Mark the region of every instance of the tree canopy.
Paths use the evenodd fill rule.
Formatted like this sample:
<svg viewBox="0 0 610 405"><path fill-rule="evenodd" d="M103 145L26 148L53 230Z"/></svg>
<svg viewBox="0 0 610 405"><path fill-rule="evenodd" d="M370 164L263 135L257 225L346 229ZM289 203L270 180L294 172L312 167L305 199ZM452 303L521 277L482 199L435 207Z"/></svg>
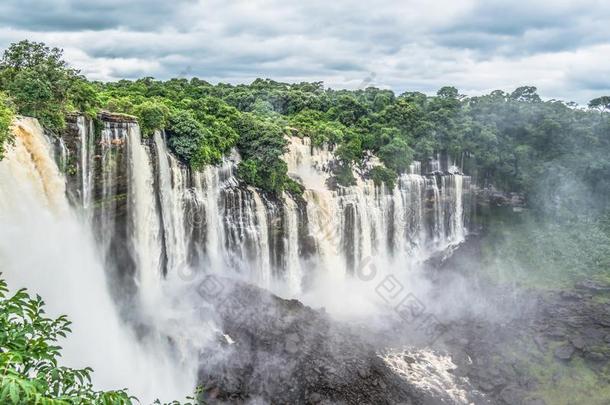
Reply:
<svg viewBox="0 0 610 405"><path fill-rule="evenodd" d="M492 185L507 191L519 191L534 195L538 178L559 166L570 169L587 180L594 189L605 193L609 191L610 163L607 157L610 101L608 95L590 101L588 110L569 103L553 100L543 101L533 86L522 86L509 93L499 90L481 96L469 97L460 94L455 87L445 86L432 96L417 92L406 92L397 96L393 91L371 87L354 91L326 89L321 82L288 84L268 79L258 79L248 85L212 84L197 78L190 79L178 78L162 81L150 77L106 83L90 82L63 61L61 50L33 42L23 41L9 46L0 62L0 89L9 97L1 105L14 107L18 113L38 118L46 128L56 132L62 129L66 112L79 111L92 116L101 109L138 116L144 137L165 129L169 146L178 157L195 169L218 162L235 147L243 158L237 173L244 182L273 193L289 190L299 192L302 188L288 177L286 164L282 161L287 135L309 136L315 146L326 145L333 149L339 160L334 167L335 179L340 186L354 183L351 167L364 164L371 154L378 156L385 167L369 174L378 182L389 184L415 160L425 161L438 153L464 164L464 170L481 185ZM0 117L9 117L11 109L3 108ZM3 126L0 118L0 138Z"/></svg>

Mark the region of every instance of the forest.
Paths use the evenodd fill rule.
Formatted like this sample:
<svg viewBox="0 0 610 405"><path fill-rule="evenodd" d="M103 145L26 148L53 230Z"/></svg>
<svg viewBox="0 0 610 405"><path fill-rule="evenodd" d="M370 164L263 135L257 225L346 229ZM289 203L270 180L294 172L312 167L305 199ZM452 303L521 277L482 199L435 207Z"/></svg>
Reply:
<svg viewBox="0 0 610 405"><path fill-rule="evenodd" d="M464 96L454 87L442 87L433 97L417 92L407 92L397 95L392 91L373 87L355 90L335 90L325 88L322 82L289 84L258 78L249 85L211 84L199 78L176 78L161 82L150 77L106 83L89 81L62 59L62 50L39 43L23 41L8 47L0 62L0 90L2 95L0 127L5 139L11 113L35 117L51 133L60 133L64 127L66 114L78 112L93 117L102 110L137 116L145 138L157 130L165 130L172 151L195 170L209 164L216 164L234 147L242 156L238 173L244 182L272 193L301 191L299 184L287 176L285 164L281 158L286 146L285 135L309 136L317 146L325 144L334 149L340 161L334 170L338 185L351 185L354 180L349 166L362 164L370 153L378 156L385 165L368 173L377 182L393 183L396 176L405 171L413 160L425 161L435 153L443 152L463 163L464 171L474 177L480 186L492 185L501 190L525 193L531 200L536 198L536 180L550 171L570 170L575 176L584 178L597 194L607 196L610 191L610 161L604 152L610 140L609 96L591 100L587 108L559 100L542 100L533 86L523 86L509 93L499 90L480 96Z"/></svg>

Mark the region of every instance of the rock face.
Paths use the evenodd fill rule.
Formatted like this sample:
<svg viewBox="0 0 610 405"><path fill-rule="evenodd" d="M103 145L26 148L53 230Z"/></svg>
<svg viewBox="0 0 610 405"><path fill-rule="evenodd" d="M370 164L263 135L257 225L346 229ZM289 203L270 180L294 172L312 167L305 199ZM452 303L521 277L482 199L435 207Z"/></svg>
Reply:
<svg viewBox="0 0 610 405"><path fill-rule="evenodd" d="M105 122L124 123L137 123L137 117L131 115L111 112L107 111L101 111L98 117L101 121Z"/></svg>
<svg viewBox="0 0 610 405"><path fill-rule="evenodd" d="M333 320L323 312L316 311L295 300L284 300L256 287L224 278L209 276L199 286L199 293L215 310L227 342L223 351L214 349L202 356L201 383L206 388L207 400L212 403L257 401L276 404L336 404L448 404L455 403L450 397L428 391L411 384L390 368L378 354L374 346L363 339L361 333Z"/></svg>
<svg viewBox="0 0 610 405"><path fill-rule="evenodd" d="M67 126L61 136L61 141L66 148L67 162L65 169L68 196L72 204L78 207L85 220L91 224L105 258L106 269L114 287L112 291L115 300L122 302L129 302L136 292L134 277L136 264L130 240L129 196L131 185L130 171L131 163L127 140L137 126L135 117L113 113L103 112L94 120L75 115L67 117Z"/></svg>
<svg viewBox="0 0 610 405"><path fill-rule="evenodd" d="M565 343L555 348L554 353L555 357L560 360L569 360L571 359L573 354L574 354L575 348L569 343Z"/></svg>
<svg viewBox="0 0 610 405"><path fill-rule="evenodd" d="M505 192L498 190L493 187L488 187L486 188L480 188L476 190L476 200L478 205L485 205L493 207L511 207L517 211L526 207L526 197L521 193L509 192Z"/></svg>

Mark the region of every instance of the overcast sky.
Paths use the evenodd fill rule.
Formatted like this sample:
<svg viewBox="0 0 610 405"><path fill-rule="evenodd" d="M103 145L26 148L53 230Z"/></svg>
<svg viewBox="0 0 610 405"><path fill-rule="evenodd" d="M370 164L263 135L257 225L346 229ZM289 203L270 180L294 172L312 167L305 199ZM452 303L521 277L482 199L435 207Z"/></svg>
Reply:
<svg viewBox="0 0 610 405"><path fill-rule="evenodd" d="M256 0L240 1L218 0L0 0L0 47L22 39L42 41L65 49L66 59L91 79L101 80L132 79L150 75L161 79L198 76L211 82L248 83L258 76L283 81L324 81L328 87L359 88L369 84L401 92L415 90L432 93L444 85L454 85L464 94L475 95L495 89L511 90L520 85L536 85L541 96L583 103L594 97L610 93L610 1L598 0L396 0L358 1L336 0Z"/></svg>

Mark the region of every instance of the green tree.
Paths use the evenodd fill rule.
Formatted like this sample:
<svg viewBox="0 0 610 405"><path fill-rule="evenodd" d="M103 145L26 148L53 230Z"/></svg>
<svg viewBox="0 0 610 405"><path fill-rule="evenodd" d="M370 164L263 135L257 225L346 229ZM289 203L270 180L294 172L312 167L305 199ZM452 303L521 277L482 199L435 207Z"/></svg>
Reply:
<svg viewBox="0 0 610 405"><path fill-rule="evenodd" d="M10 295L5 279L0 278L0 403L10 405L36 404L45 405L128 405L140 403L135 397L129 395L127 390L101 391L95 390L91 382L92 368L75 369L59 365L61 354L60 339L65 338L71 331L70 327L71 323L66 316L51 319L45 315L45 304L40 296L32 297L24 288ZM204 390L197 388L193 396L187 397L185 402L173 401L164 405L196 405L204 403L202 396ZM153 404L162 404L157 399Z"/></svg>
<svg viewBox="0 0 610 405"><path fill-rule="evenodd" d="M239 119L236 128L240 136L237 146L243 160L239 165L238 176L247 183L273 193L281 193L291 181L287 174L287 164L282 160L282 156L286 151L287 142L285 138L283 129L270 119L262 119L251 113L244 113Z"/></svg>
<svg viewBox="0 0 610 405"><path fill-rule="evenodd" d="M413 151L403 139L395 137L386 145L381 147L379 151L379 156L386 166L396 172L401 173L407 170L413 159Z"/></svg>
<svg viewBox="0 0 610 405"><path fill-rule="evenodd" d="M376 186L380 186L381 184L385 184L390 191L394 188L396 181L397 174L394 170L381 166L376 166L371 169L369 174L371 178Z"/></svg>
<svg viewBox="0 0 610 405"><path fill-rule="evenodd" d="M40 297L33 298L23 289L10 296L5 280L0 279L0 379L0 402L4 404L41 404L58 405L81 404L131 404L134 399L124 390L102 392L94 389L91 384L91 369L74 369L58 365L62 347L57 345L60 338L65 338L70 331L70 323L64 315L55 319L46 317L44 310L44 303Z"/></svg>
<svg viewBox="0 0 610 405"><path fill-rule="evenodd" d="M598 109L603 112L607 110L610 110L610 96L603 96L591 100L588 104L588 108Z"/></svg>
<svg viewBox="0 0 610 405"><path fill-rule="evenodd" d="M516 89L512 94L511 92L510 98L514 100L530 103L535 102L540 102L541 100L537 92L537 88L532 86L523 86Z"/></svg>
<svg viewBox="0 0 610 405"><path fill-rule="evenodd" d="M206 130L192 115L189 111L179 111L171 115L167 129L168 137L168 143L171 149L184 161L192 165L197 165L194 161L200 147L205 144Z"/></svg>
<svg viewBox="0 0 610 405"><path fill-rule="evenodd" d="M167 106L155 100L148 100L134 108L134 112L138 117L141 130L144 137L147 137L153 134L155 130L161 130L165 129L170 112Z"/></svg>
<svg viewBox="0 0 610 405"><path fill-rule="evenodd" d="M73 86L78 78L78 71L70 68L62 58L62 51L57 48L50 48L43 44L25 40L13 44L5 51L0 62L0 88L6 91L12 99L19 113L38 118L45 127L56 132L62 129L65 125L64 120Z"/></svg>
<svg viewBox="0 0 610 405"><path fill-rule="evenodd" d="M14 117L14 111L6 95L0 92L0 161L4 156L6 145L12 141L12 135L10 129L11 124Z"/></svg>

